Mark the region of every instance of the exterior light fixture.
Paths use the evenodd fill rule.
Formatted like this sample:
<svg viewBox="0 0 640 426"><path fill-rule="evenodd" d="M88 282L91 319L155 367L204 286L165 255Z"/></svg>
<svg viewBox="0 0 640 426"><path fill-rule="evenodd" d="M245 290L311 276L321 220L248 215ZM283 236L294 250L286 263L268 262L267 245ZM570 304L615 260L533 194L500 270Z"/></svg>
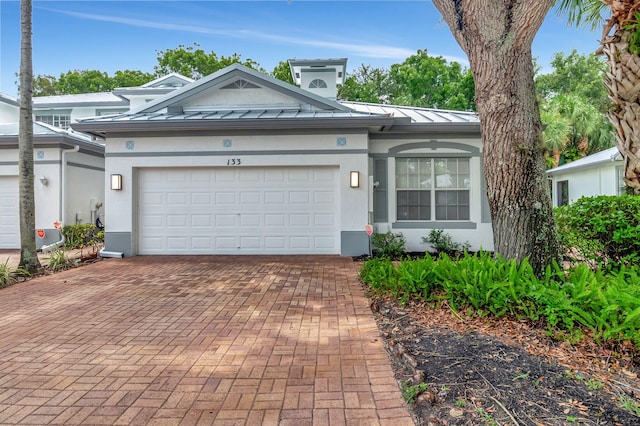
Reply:
<svg viewBox="0 0 640 426"><path fill-rule="evenodd" d="M358 188L359 186L359 172L357 171L351 171L350 174L350 187L353 188Z"/></svg>
<svg viewBox="0 0 640 426"><path fill-rule="evenodd" d="M42 176L39 180L42 185L44 186L48 186L49 181L47 177Z"/></svg>
<svg viewBox="0 0 640 426"><path fill-rule="evenodd" d="M122 190L122 175L118 174L111 174L110 179L111 177L111 185L110 183L111 190Z"/></svg>

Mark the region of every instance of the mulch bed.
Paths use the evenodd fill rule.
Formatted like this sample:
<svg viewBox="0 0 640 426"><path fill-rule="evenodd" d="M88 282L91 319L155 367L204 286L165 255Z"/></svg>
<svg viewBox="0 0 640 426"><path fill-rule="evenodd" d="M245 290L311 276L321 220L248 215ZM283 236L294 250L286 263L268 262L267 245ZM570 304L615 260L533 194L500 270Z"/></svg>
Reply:
<svg viewBox="0 0 640 426"><path fill-rule="evenodd" d="M604 349L587 337L572 345L548 338L544 330L520 321L504 319L470 318L455 312L445 304L435 307L424 302L412 301L400 307L395 300L371 296L371 306L392 361L399 384L414 400L410 407L417 425L625 425L640 425L640 387L640 364L626 348ZM636 414L621 407L624 400L638 408Z"/></svg>

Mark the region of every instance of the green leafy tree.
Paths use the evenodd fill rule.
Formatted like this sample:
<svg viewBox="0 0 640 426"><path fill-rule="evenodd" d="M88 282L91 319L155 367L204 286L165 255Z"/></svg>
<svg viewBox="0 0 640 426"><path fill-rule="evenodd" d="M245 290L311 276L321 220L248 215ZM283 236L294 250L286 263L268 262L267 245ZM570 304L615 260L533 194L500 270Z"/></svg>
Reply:
<svg viewBox="0 0 640 426"><path fill-rule="evenodd" d="M230 56L219 56L213 51L208 53L201 49L196 42L193 46L188 46L180 45L174 49L169 49L157 52L157 60L158 64L154 67L156 76L162 76L170 73L175 72L193 79L198 79L213 73L235 63L239 63L253 69L263 72L265 72L256 61L249 59L243 60L241 56L235 53Z"/></svg>
<svg viewBox="0 0 640 426"><path fill-rule="evenodd" d="M352 73L346 78L344 84L340 85L338 89L338 98L344 100L356 102L379 103L389 103L391 98L393 82L391 80L388 71L383 68L375 68L369 65L362 64Z"/></svg>
<svg viewBox="0 0 640 426"><path fill-rule="evenodd" d="M33 78L32 88L33 92L33 96L45 96L56 95L55 84L57 80L56 78L50 75L39 75Z"/></svg>
<svg viewBox="0 0 640 426"><path fill-rule="evenodd" d="M608 111L609 118L615 127L617 147L623 157L625 170L624 175L625 183L633 189L634 193L640 194L640 122L640 98L637 91L640 86L640 13L637 0L602 1L598 0L559 0L559 11L567 15L569 21L577 25L589 25L593 28L603 25L601 50L606 59L607 69L605 76L605 83L612 106Z"/></svg>
<svg viewBox="0 0 640 426"><path fill-rule="evenodd" d="M136 70L125 70L121 71L119 70L115 72L112 78L112 84L113 88L124 87L134 87L143 85L153 80L155 77L152 73L148 73Z"/></svg>
<svg viewBox="0 0 640 426"><path fill-rule="evenodd" d="M103 92L109 91L113 89L113 82L108 73L97 70L77 70L73 71L69 71L60 75L54 85L57 94L77 94Z"/></svg>
<svg viewBox="0 0 640 426"><path fill-rule="evenodd" d="M463 69L459 63L455 62L449 63L442 57L429 56L426 50L418 50L416 54L409 57L403 63L392 65L388 76L392 82L393 92L389 103L422 107L461 110L475 110L473 78L470 70Z"/></svg>
<svg viewBox="0 0 640 426"><path fill-rule="evenodd" d="M536 273L542 274L546 266L561 259L559 245L545 170L545 159L540 146L542 127L534 83L534 68L531 50L533 40L555 0L533 0L525 2L518 0L433 0L433 4L442 14L454 37L468 57L474 78L477 108L481 122L483 163L496 252L506 259L515 259L520 262L528 258Z"/></svg>
<svg viewBox="0 0 640 426"><path fill-rule="evenodd" d="M271 76L285 82L295 85L295 83L291 74L290 66L288 61L280 61L271 73Z"/></svg>
<svg viewBox="0 0 640 426"><path fill-rule="evenodd" d="M594 54L581 55L575 49L567 56L560 52L555 54L551 64L553 71L536 77L536 89L541 99L548 100L559 94L580 96L594 105L599 110L605 113L608 108L609 102L606 88L603 82L607 64L599 57Z"/></svg>

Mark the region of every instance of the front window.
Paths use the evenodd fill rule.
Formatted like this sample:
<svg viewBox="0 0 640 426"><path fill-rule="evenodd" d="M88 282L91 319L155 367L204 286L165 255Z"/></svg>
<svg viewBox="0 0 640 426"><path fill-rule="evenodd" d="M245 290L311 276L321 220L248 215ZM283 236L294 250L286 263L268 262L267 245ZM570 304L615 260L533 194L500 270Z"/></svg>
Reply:
<svg viewBox="0 0 640 426"><path fill-rule="evenodd" d="M624 181L624 170L623 166L617 166L616 168L617 186L617 195L623 195L627 193L627 186L625 182Z"/></svg>
<svg viewBox="0 0 640 426"><path fill-rule="evenodd" d="M468 158L396 158L396 190L397 220L419 221L440 220L452 221L461 220L470 220L470 171Z"/></svg>
<svg viewBox="0 0 640 426"><path fill-rule="evenodd" d="M70 126L70 114L48 114L44 115L35 115L35 121L41 122L63 129L68 129Z"/></svg>
<svg viewBox="0 0 640 426"><path fill-rule="evenodd" d="M557 184L557 206L561 206L566 205L569 203L569 189L568 182L569 181L566 180L562 181L558 181Z"/></svg>

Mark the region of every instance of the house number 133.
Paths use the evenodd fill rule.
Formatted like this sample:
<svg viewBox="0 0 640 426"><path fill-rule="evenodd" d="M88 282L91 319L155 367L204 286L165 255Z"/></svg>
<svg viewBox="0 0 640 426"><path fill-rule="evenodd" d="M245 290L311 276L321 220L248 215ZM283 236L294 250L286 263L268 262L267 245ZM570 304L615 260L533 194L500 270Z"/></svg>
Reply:
<svg viewBox="0 0 640 426"><path fill-rule="evenodd" d="M227 160L227 165L230 166L236 166L241 165L241 159L239 158L231 158Z"/></svg>

